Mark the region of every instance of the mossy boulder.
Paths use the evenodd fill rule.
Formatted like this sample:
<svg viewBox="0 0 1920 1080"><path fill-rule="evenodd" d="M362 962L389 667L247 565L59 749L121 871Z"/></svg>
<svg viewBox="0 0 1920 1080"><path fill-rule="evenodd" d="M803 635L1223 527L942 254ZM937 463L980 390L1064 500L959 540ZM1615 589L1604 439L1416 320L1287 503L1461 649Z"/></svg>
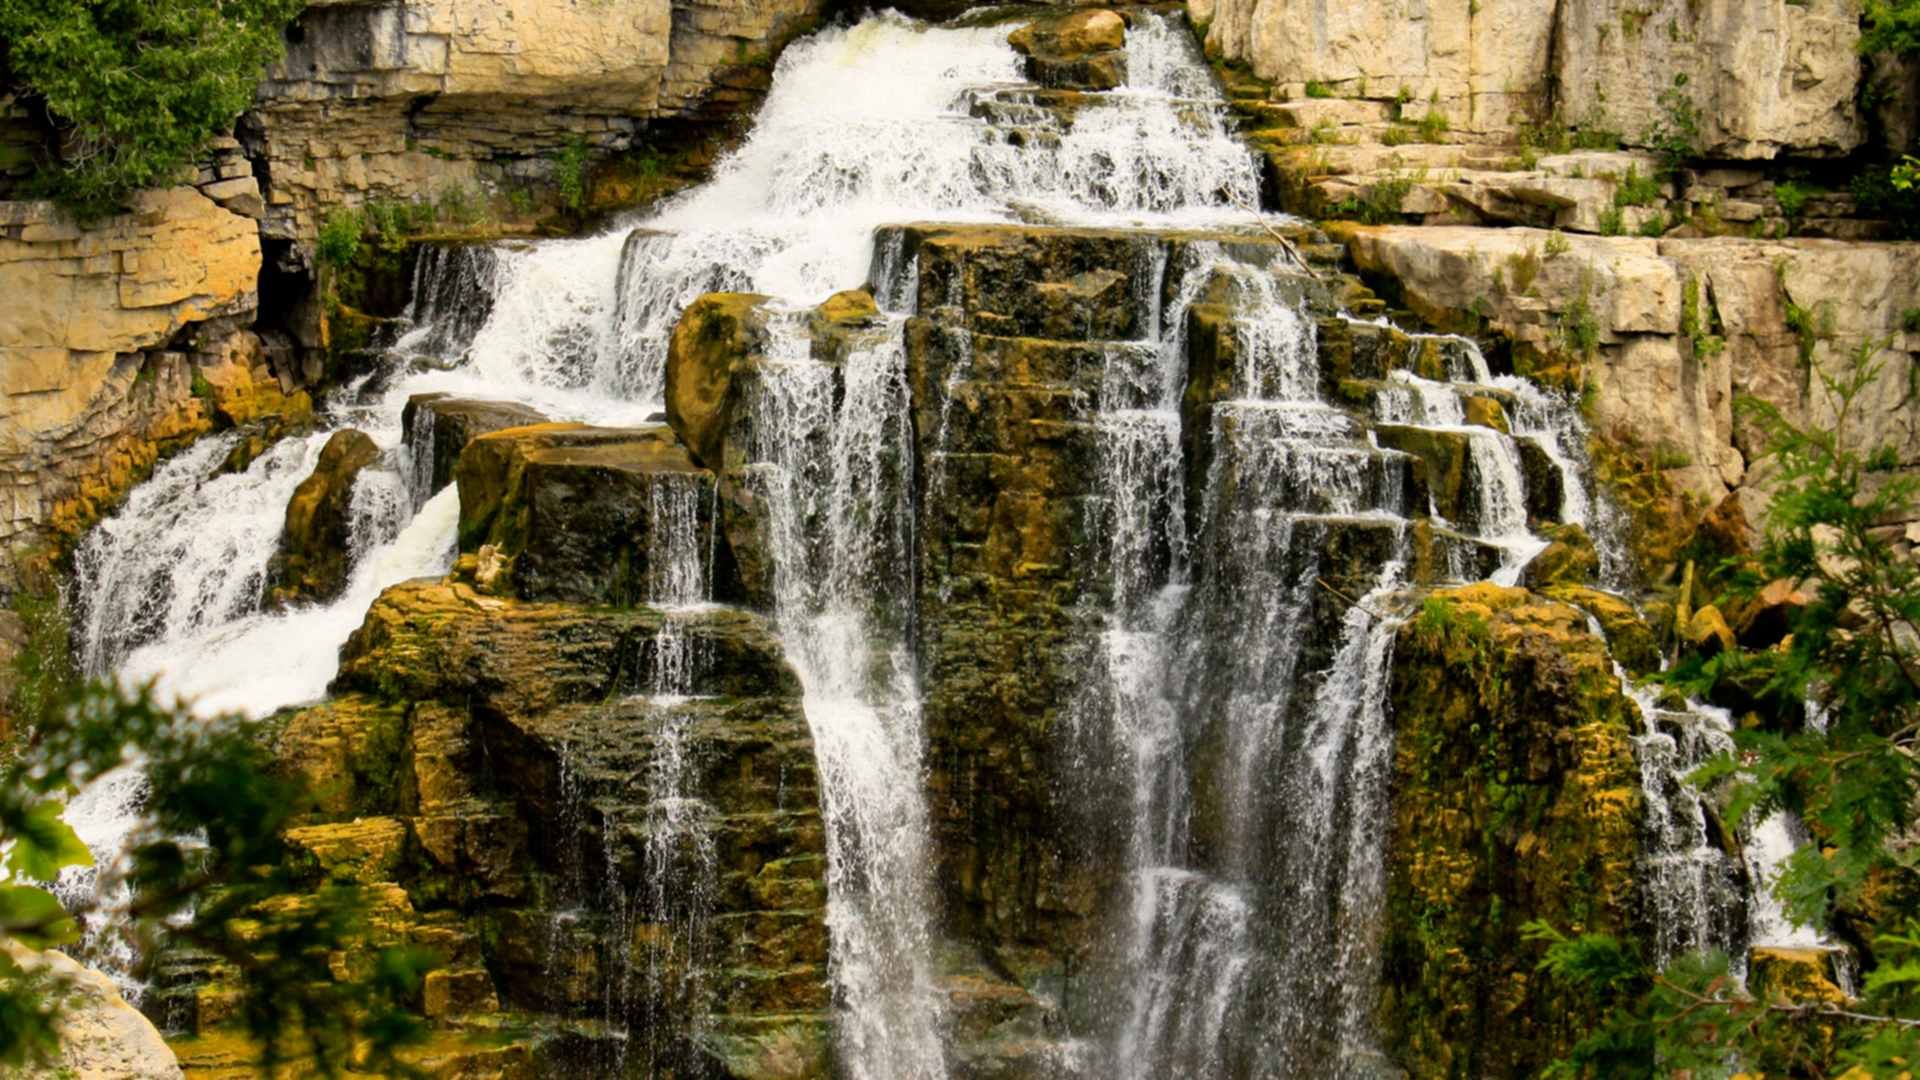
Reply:
<svg viewBox="0 0 1920 1080"><path fill-rule="evenodd" d="M1592 580L1599 571L1599 560L1591 539L1580 525L1567 524L1554 527L1546 531L1548 546L1536 555L1522 573L1521 583L1529 588L1542 591L1557 584L1581 585Z"/></svg>
<svg viewBox="0 0 1920 1080"><path fill-rule="evenodd" d="M1604 642L1589 633L1584 612L1521 590L1480 585L1434 594L1398 634L1389 694L1396 733L1379 1015L1389 1054L1413 1075L1458 1077L1533 1076L1587 1029L1583 1001L1536 971L1540 949L1523 938L1522 925L1537 918L1569 932L1633 933L1643 807L1631 742L1638 714L1620 690Z"/></svg>
<svg viewBox="0 0 1920 1080"><path fill-rule="evenodd" d="M660 591L674 506L690 504L694 544L714 534L714 474L698 466L666 426L626 429L570 424L541 424L493 432L474 439L462 453L454 472L461 496L460 546L463 552L483 553L503 566L503 587L523 599L622 605L638 604ZM731 563L716 559L715 572L725 571Z"/></svg>
<svg viewBox="0 0 1920 1080"><path fill-rule="evenodd" d="M380 462L381 449L368 435L353 429L342 429L329 438L312 473L296 489L288 502L280 545L269 567L269 598L272 603L323 602L338 596L346 587L351 571L353 489L361 471Z"/></svg>
<svg viewBox="0 0 1920 1080"><path fill-rule="evenodd" d="M764 333L762 309L767 297L735 293L710 293L699 298L684 311L669 341L665 376L666 420L699 464L715 471L725 467L724 441L740 397L735 391L735 372L759 353Z"/></svg>

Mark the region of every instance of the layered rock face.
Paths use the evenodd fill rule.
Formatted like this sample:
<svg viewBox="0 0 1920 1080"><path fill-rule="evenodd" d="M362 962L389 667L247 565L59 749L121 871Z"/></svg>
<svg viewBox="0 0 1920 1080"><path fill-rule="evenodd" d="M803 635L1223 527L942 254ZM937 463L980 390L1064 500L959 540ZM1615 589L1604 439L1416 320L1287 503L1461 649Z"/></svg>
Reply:
<svg viewBox="0 0 1920 1080"><path fill-rule="evenodd" d="M1650 126L1669 115L1670 90L1699 110L1701 151L1728 159L1842 155L1862 144L1866 131L1854 103L1862 75L1857 12L1843 0L1631 4L1623 2L1556 4L1538 0L1437 0L1409 5L1328 0L1203 0L1190 6L1196 20L1208 25L1207 47L1224 58L1245 63L1284 99L1326 94L1351 112L1398 102L1414 119L1435 111L1462 133L1503 139L1557 111L1563 120L1617 133L1640 145Z"/></svg>
<svg viewBox="0 0 1920 1080"><path fill-rule="evenodd" d="M1574 356L1578 372L1564 372L1592 387L1593 419L1597 432L1646 449L1676 486L1696 497L1702 510L1739 488L1748 517L1756 523L1764 500L1764 474L1749 487L1747 469L1766 449L1763 432L1735 415L1734 402L1743 396L1767 403L1793 422L1818 428L1832 423L1834 405L1812 374L1836 370L1863 345L1885 366L1844 431L1848 446L1862 451L1889 442L1908 468L1920 463L1920 448L1906 400L1909 371L1920 358L1920 337L1905 324L1905 313L1920 306L1920 244L1855 244L1818 240L1761 241L1732 238L1652 239L1565 237L1533 229L1358 227L1342 232L1361 271L1397 282L1407 307L1437 322L1471 330L1476 319L1518 344L1548 376L1555 357Z"/></svg>
<svg viewBox="0 0 1920 1080"><path fill-rule="evenodd" d="M1632 744L1639 718L1619 687L1605 640L1587 632L1585 611L1525 591L1484 585L1436 592L1396 636L1390 698L1396 728L1380 1014L1392 1057L1416 1076L1525 1076L1539 1065L1542 1046L1566 1045L1585 1031L1579 1003L1534 970L1534 950L1523 941L1521 925L1532 919L1630 937L1640 930L1641 791Z"/></svg>
<svg viewBox="0 0 1920 1080"><path fill-rule="evenodd" d="M499 600L461 579L403 585L384 594L346 648L334 698L284 720L280 757L323 796L317 815L288 835L316 885L330 878L366 884L377 902L361 949L407 944L433 951L440 961L415 1004L440 1032L422 1053L433 1075L675 1075L755 1078L827 1075L825 865L812 747L794 679L762 617L729 609L682 613ZM218 1062L226 991L185 956L167 964L156 1007L201 1037L180 1043L189 1062ZM503 1040L482 1033L501 1028L526 1034Z"/></svg>
<svg viewBox="0 0 1920 1080"><path fill-rule="evenodd" d="M0 287L10 299L0 315L0 507L0 551L76 536L137 481L161 454L214 427L274 418L297 420L310 409L295 373L270 360L259 337L243 329L255 309L261 251L255 223L190 186L140 194L130 212L83 228L70 223L48 203L0 202ZM7 585L13 560L0 558L0 587Z"/></svg>
<svg viewBox="0 0 1920 1080"><path fill-rule="evenodd" d="M266 235L308 241L329 209L375 199L433 199L449 189L485 188L547 176L552 156L575 142L600 150L623 149L654 121L722 116L764 89L774 51L819 14L820 0L744 5L686 0L577 5L546 0L421 0L384 4L348 1L312 4L290 31L288 55L270 71L243 134L268 179Z"/></svg>

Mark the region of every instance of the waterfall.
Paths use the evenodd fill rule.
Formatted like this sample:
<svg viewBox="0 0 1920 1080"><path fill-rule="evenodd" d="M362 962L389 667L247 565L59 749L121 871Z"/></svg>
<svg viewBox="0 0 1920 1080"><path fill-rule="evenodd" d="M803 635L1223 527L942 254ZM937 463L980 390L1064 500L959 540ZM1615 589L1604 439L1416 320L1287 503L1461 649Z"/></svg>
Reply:
<svg viewBox="0 0 1920 1080"><path fill-rule="evenodd" d="M1085 614L1090 659L1059 732L1069 756L1123 806L1128 888L1101 1031L1105 1068L1123 1077L1344 1075L1370 1062L1391 744L1386 681L1411 561L1410 456L1377 445L1362 416L1323 398L1317 330L1290 275L1237 245L1172 231L1214 228L1253 235L1262 181L1187 27L1175 16L1135 13L1126 87L1073 100L1025 84L1005 27L929 28L890 13L821 31L786 48L755 126L705 183L591 237L426 250L417 265L409 326L374 377L329 401L322 432L284 441L240 472L219 470L235 439L214 436L166 463L81 548L82 650L92 671L158 679L202 710L259 714L319 699L336 669L338 649L385 586L448 569L459 510L456 490L433 492L431 412L403 446L399 410L416 393L512 398L560 420L637 424L661 407L668 336L687 304L709 290L757 291L772 298L767 354L741 380L751 441L742 475L769 517L775 629L804 690L826 825L830 951L840 1065L856 1080L924 1080L946 1076L947 1009L936 987L934 900L915 631L914 445L904 323L925 304L903 230L876 231L905 222L1048 224L1160 230L1143 252L1139 340L1100 342L1097 475L1085 522L1098 583ZM629 890L610 842L603 867L579 851L593 793L563 740L559 836L567 904L548 929L553 957L578 945L587 897L606 898L616 943L601 997L609 1023L628 1021L637 979L651 1001L704 1001L703 945L718 867L709 807L696 789L690 698L705 662L686 627L714 601L714 487L665 477L650 490L647 603L663 615L644 692L608 706L645 710L655 726L644 769L642 884ZM1521 382L1494 378L1472 344L1452 338L1445 382L1395 372L1376 393L1375 418L1458 433L1467 440L1475 520L1451 523L1444 550L1454 579L1515 578L1541 542L1528 531L1526 476L1515 440L1464 422L1463 387L1507 395L1516 436L1536 440L1563 478L1563 519L1587 523L1612 567L1576 409ZM259 596L288 500L333 430L353 424L385 451L352 491L352 582L335 602L267 613ZM1188 326L1201 306L1229 314L1233 368L1198 432L1187 430ZM806 312L830 294L869 282L885 315L832 364L811 355ZM81 835L109 857L138 814L138 771L75 800ZM944 450L957 387L973 373L964 353L947 382L934 443ZM631 932L641 917L665 919L669 940L638 944ZM1206 468L1187 469L1196 440Z"/></svg>
<svg viewBox="0 0 1920 1080"><path fill-rule="evenodd" d="M860 1080L926 1080L945 1076L940 1002L932 981L927 810L921 793L922 741L918 695L904 635L911 602L911 442L904 352L897 323L835 367L814 360L799 313L778 324L755 398L752 459L772 521L777 619L788 656L805 686L805 709L815 742L828 835L829 911L837 998L848 1014L839 1036L844 1062Z"/></svg>

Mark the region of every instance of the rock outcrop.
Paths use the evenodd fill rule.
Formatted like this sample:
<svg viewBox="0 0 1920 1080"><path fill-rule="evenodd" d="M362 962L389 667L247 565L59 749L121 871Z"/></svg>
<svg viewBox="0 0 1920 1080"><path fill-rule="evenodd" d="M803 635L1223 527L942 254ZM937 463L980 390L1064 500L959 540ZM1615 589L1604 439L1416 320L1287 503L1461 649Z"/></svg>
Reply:
<svg viewBox="0 0 1920 1080"><path fill-rule="evenodd" d="M1857 10L1843 0L1717 0L1554 4L1536 0L1442 0L1410 6L1373 0L1358 4L1327 0L1192 0L1188 10L1205 27L1210 52L1248 65L1280 101L1318 97L1327 108L1378 110L1378 118L1413 122L1435 114L1460 136L1510 142L1523 127L1547 118L1621 136L1631 145L1649 145L1655 124L1674 126L1685 107L1697 110L1696 149L1711 156L1740 160L1842 155L1863 144L1866 129L1854 103L1862 80Z"/></svg>
<svg viewBox="0 0 1920 1080"><path fill-rule="evenodd" d="M467 444L477 437L509 428L548 423L549 418L528 406L517 403L460 398L436 393L411 396L402 411L403 440L414 456L412 484L416 498L437 491L453 481L456 463Z"/></svg>
<svg viewBox="0 0 1920 1080"><path fill-rule="evenodd" d="M497 586L527 600L554 600L585 604L631 605L658 593L664 576L672 573L667 549L678 526L687 540L712 535L715 519L715 475L697 465L669 428L609 429L573 424L544 424L503 430L476 438L468 445L455 470L461 498L460 549L480 555L499 577ZM725 597L730 558L713 558L717 594Z"/></svg>
<svg viewBox="0 0 1920 1080"><path fill-rule="evenodd" d="M311 410L296 373L270 359L260 338L240 328L253 314L261 259L255 224L189 186L139 194L130 212L81 228L46 202L0 202L0 289L8 298L0 319L0 551L72 537L98 518L165 452L214 427L262 421L299 421ZM11 560L0 557L0 587L5 587Z"/></svg>
<svg viewBox="0 0 1920 1080"><path fill-rule="evenodd" d="M1792 421L1817 427L1833 422L1833 405L1811 373L1837 370L1856 350L1869 345L1884 368L1845 429L1848 445L1859 450L1890 442L1905 468L1920 467L1920 440L1907 399L1908 372L1920 359L1920 335L1907 326L1906 313L1920 307L1920 245L1724 238L1629 239L1557 235L1539 230L1444 227L1352 227L1341 230L1357 267L1396 288L1407 307L1431 321L1466 331L1492 330L1515 344L1517 369L1592 391L1592 422L1600 435L1636 446L1704 511L1737 489L1753 525L1764 502L1764 474L1748 479L1748 468L1766 449L1762 431L1735 416L1734 401L1745 396L1767 403Z"/></svg>
<svg viewBox="0 0 1920 1080"><path fill-rule="evenodd" d="M735 609L680 613L499 600L453 580L402 585L383 594L346 648L334 699L286 718L279 737L280 759L322 796L316 815L287 834L308 882L356 881L376 902L356 951L405 944L434 951L440 961L414 1004L434 1027L432 1075L601 1075L663 1073L748 1078L827 1076L826 866L811 739L800 705L800 689L765 618ZM211 1056L224 1034L223 987L183 958L163 966L156 995L200 1037L179 1044L190 1057ZM676 697L657 696L683 671L691 680ZM531 1032L493 1039L464 1032Z"/></svg>
<svg viewBox="0 0 1920 1080"><path fill-rule="evenodd" d="M288 503L278 550L268 570L269 594L274 603L324 602L337 596L347 585L353 549L353 501L356 482L362 471L380 461L381 450L368 435L353 429L343 429L330 436L312 473L299 484Z"/></svg>
<svg viewBox="0 0 1920 1080"><path fill-rule="evenodd" d="M1482 585L1436 593L1396 636L1390 698L1395 734L1380 1013L1391 1056L1412 1075L1483 1076L1527 1074L1585 1032L1585 1014L1568 992L1535 971L1536 952L1522 941L1522 923L1535 919L1588 932L1632 935L1639 929L1636 865L1641 853L1639 772L1630 746L1639 716L1619 689L1605 641L1588 633L1583 611L1518 590Z"/></svg>
<svg viewBox="0 0 1920 1080"><path fill-rule="evenodd" d="M64 996L57 1028L59 1051L55 1066L48 1074L75 1080L182 1080L182 1069L153 1023L125 1001L107 976L84 966L58 951L35 952L10 941L3 946L8 959L26 972L43 973L59 981Z"/></svg>
<svg viewBox="0 0 1920 1080"><path fill-rule="evenodd" d="M242 135L268 175L266 235L309 242L329 209L375 200L434 200L449 190L477 191L548 182L554 156L575 143L601 151L632 147L654 122L713 117L752 99L766 84L775 51L818 16L821 0L790 0L748 5L700 0L638 0L614 4L577 4L546 0L422 0L377 4L335 1L311 4L292 27L287 57L269 72Z"/></svg>

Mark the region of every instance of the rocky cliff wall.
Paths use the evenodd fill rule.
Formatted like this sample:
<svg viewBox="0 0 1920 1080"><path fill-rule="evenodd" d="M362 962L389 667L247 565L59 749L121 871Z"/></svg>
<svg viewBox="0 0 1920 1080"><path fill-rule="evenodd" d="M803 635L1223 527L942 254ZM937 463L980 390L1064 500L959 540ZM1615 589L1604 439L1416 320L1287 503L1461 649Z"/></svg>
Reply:
<svg viewBox="0 0 1920 1080"><path fill-rule="evenodd" d="M376 199L409 200L548 177L551 157L575 142L599 150L627 149L654 122L714 117L751 100L766 85L774 52L822 11L824 0L783 0L758 5L721 0L637 0L610 5L542 0L413 0L373 3L347 1L314 3L290 28L287 58L270 70L243 130L268 182L268 236L309 241L329 209Z"/></svg>
<svg viewBox="0 0 1920 1080"><path fill-rule="evenodd" d="M0 397L0 553L78 534L144 474L158 455L213 427L303 412L292 378L276 374L259 338L243 328L255 313L261 248L254 221L214 200L230 186L215 166L199 188L184 186L139 194L130 212L83 227L72 223L46 202L0 202ZM0 589L10 585L12 560L0 556Z"/></svg>
<svg viewBox="0 0 1920 1080"><path fill-rule="evenodd" d="M1680 91L1701 113L1701 149L1714 156L1735 159L1841 155L1863 144L1866 131L1854 102L1862 80L1857 10L1846 0L1676 0L1561 3L1533 0L1192 0L1188 10L1205 27L1208 50L1270 82L1278 100L1318 96L1410 105L1416 117L1435 110L1457 131L1499 139L1550 116L1613 132L1635 145L1667 111L1661 97L1684 75Z"/></svg>

